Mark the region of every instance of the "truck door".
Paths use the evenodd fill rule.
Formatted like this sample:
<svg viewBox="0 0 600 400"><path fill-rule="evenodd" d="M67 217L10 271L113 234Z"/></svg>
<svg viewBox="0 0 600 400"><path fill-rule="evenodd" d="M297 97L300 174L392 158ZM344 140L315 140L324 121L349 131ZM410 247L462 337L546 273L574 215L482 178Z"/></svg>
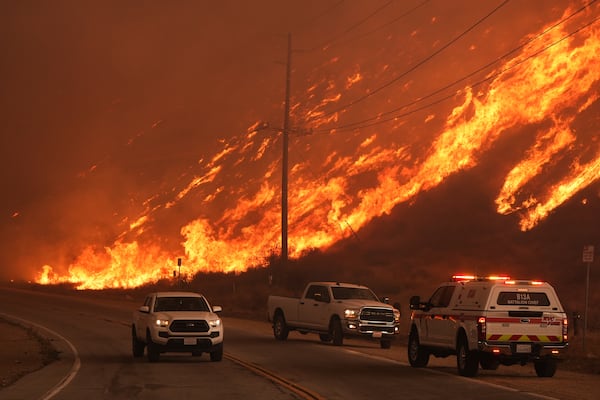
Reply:
<svg viewBox="0 0 600 400"><path fill-rule="evenodd" d="M450 301L454 293L455 286L442 286L435 291L429 302L431 307L426 320L428 336L427 341L430 344L443 346L445 347L453 345L455 328L455 318L450 307Z"/></svg>
<svg viewBox="0 0 600 400"><path fill-rule="evenodd" d="M145 327L152 321L149 321L149 313L145 313L138 310L135 313L135 319L134 317L135 322L136 330L138 337L144 338L146 334L145 331ZM153 302L153 296L147 296L144 301L143 306L147 306L150 312L152 312Z"/></svg>
<svg viewBox="0 0 600 400"><path fill-rule="evenodd" d="M328 325L330 296L327 286L321 285L311 285L307 290L304 298L300 300L299 309L299 320L304 327L321 330Z"/></svg>

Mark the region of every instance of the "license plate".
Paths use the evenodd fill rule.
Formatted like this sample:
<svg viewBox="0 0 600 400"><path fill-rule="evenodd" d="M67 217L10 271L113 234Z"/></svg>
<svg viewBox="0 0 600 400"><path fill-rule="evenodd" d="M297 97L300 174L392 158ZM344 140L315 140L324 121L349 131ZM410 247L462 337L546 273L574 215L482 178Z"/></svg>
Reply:
<svg viewBox="0 0 600 400"><path fill-rule="evenodd" d="M197 343L197 342L196 338L184 338L184 345L196 345Z"/></svg>
<svg viewBox="0 0 600 400"><path fill-rule="evenodd" d="M375 338L381 338L383 336L382 332L376 331L378 332L373 332L372 337Z"/></svg>
<svg viewBox="0 0 600 400"><path fill-rule="evenodd" d="M529 344L517 344L516 347L516 353L531 353L531 345Z"/></svg>

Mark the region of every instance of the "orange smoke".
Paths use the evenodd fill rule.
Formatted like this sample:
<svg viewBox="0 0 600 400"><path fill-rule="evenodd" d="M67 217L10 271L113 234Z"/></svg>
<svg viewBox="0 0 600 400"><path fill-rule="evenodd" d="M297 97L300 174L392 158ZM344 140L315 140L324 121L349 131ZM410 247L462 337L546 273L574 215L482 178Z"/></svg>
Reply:
<svg viewBox="0 0 600 400"><path fill-rule="evenodd" d="M522 154L520 161L510 168L496 198L497 213L503 214L518 213L522 230L530 230L571 197L600 178L600 142L585 140L585 135L594 136L596 132L579 134L572 127L572 122L598 99L600 36L596 23L571 36L567 26L549 24L545 33L522 48L520 53L488 75L485 88L466 87L455 95L460 102L446 117L428 109L424 123L441 119L444 124L424 154L414 154L408 145L389 143L389 137L382 132L344 136L334 130L328 135L308 137L305 149L310 155L290 164L289 221L290 257L298 257L313 248L324 249L357 231L374 218L389 213L398 204L411 201L417 194L442 184L447 177L475 166L504 134L519 135L518 127L533 126L538 131L530 148L514 150ZM70 282L82 289L117 287L128 288L171 277L178 255L168 254L151 240L124 241L125 234L141 235L157 213L172 209L193 196L199 208L212 211L181 226L184 269L189 275L201 271L243 271L251 266L264 264L265 259L280 249L280 160L272 157L278 144L273 131L262 123L257 123L242 137L225 142L222 150L206 164L200 163L203 170L171 194L172 200L148 208L146 213L135 218L115 244L100 250L89 247L62 274L46 264L36 280L43 284ZM351 70L339 85L328 81L325 95L318 94L316 85L310 87L306 96L312 99L321 98L323 102L301 116L314 120L314 128L337 123L341 115L322 112L328 104L341 102L343 91L363 82L364 74ZM334 146L324 155L318 142L358 142L349 154ZM250 169L262 171L251 179L246 177ZM292 146L303 147L297 137ZM238 179L239 185L230 185L230 179ZM536 185L541 176L546 184ZM569 169L557 171L559 164ZM577 156L586 151L585 160Z"/></svg>

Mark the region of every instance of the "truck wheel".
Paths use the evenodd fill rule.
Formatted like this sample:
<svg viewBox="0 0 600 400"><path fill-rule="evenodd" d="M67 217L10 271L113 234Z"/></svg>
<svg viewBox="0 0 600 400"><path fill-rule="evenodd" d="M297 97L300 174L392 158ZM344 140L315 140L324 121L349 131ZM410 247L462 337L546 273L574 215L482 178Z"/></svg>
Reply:
<svg viewBox="0 0 600 400"><path fill-rule="evenodd" d="M132 349L133 357L137 358L142 357L144 353L145 343L139 340L138 339L136 333L135 326L132 326Z"/></svg>
<svg viewBox="0 0 600 400"><path fill-rule="evenodd" d="M482 369L487 370L497 370L500 364L500 361L490 353L481 353L480 356L480 365Z"/></svg>
<svg viewBox="0 0 600 400"><path fill-rule="evenodd" d="M159 360L160 354L156 344L153 343L149 332L147 332L147 357L149 362L156 362Z"/></svg>
<svg viewBox="0 0 600 400"><path fill-rule="evenodd" d="M331 321L330 328L330 335L335 346L339 346L343 345L343 333L341 323L338 319L334 319Z"/></svg>
<svg viewBox="0 0 600 400"><path fill-rule="evenodd" d="M557 360L549 358L548 359L544 359L536 361L534 363L535 370L538 377L553 377L556 371L557 367Z"/></svg>
<svg viewBox="0 0 600 400"><path fill-rule="evenodd" d="M213 362L217 362L222 360L223 356L223 348L221 345L218 350L211 352L210 353L210 360Z"/></svg>
<svg viewBox="0 0 600 400"><path fill-rule="evenodd" d="M391 348L391 340L381 340L380 343L380 347L383 349L387 349Z"/></svg>
<svg viewBox="0 0 600 400"><path fill-rule="evenodd" d="M274 336L277 340L286 340L289 333L289 329L286 324L285 319L282 313L277 313L274 318L273 324L273 328Z"/></svg>
<svg viewBox="0 0 600 400"><path fill-rule="evenodd" d="M330 342L331 340L331 336L328 334L319 334L319 337L322 342Z"/></svg>
<svg viewBox="0 0 600 400"><path fill-rule="evenodd" d="M408 359L411 366L416 368L420 368L425 367L428 363L430 355L428 351L420 345L420 343L417 331L413 328L410 334L407 348L408 352Z"/></svg>
<svg viewBox="0 0 600 400"><path fill-rule="evenodd" d="M461 376L472 377L476 376L478 371L479 362L478 351L469 351L467 340L463 334L458 340L457 349L457 367L458 371Z"/></svg>

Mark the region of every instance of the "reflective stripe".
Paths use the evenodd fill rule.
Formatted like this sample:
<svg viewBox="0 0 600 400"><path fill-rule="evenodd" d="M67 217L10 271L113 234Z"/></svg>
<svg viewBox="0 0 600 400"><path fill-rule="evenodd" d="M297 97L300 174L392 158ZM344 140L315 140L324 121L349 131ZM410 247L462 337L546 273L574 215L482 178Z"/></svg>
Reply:
<svg viewBox="0 0 600 400"><path fill-rule="evenodd" d="M561 338L558 336L534 335L508 335L488 334L486 337L488 341L511 342L560 342Z"/></svg>

